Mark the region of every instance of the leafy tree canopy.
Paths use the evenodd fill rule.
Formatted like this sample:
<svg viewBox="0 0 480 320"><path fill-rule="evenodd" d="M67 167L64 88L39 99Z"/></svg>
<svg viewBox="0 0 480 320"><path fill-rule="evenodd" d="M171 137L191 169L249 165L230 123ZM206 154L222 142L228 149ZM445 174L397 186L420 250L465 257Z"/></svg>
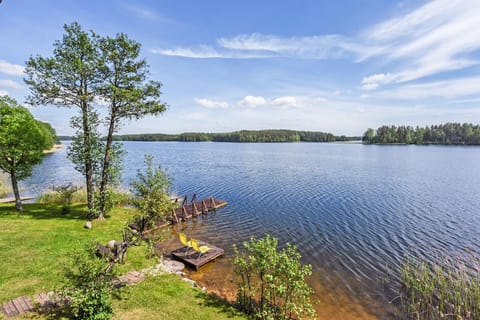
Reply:
<svg viewBox="0 0 480 320"><path fill-rule="evenodd" d="M0 170L9 174L17 202L17 209L21 212L21 206L20 197L18 191L17 181L29 177L32 173L33 166L41 162L44 150L53 147L54 137L44 124L34 118L26 108L19 106L15 100L6 96L0 98L0 151Z"/></svg>

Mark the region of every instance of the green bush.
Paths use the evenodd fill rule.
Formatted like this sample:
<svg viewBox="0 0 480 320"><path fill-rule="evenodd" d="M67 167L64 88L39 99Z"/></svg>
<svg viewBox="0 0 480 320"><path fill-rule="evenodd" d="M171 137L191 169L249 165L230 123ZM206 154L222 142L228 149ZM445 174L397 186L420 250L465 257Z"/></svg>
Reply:
<svg viewBox="0 0 480 320"><path fill-rule="evenodd" d="M69 204L76 203L86 203L86 192L85 188L81 188L73 187L78 189L69 195L70 191L65 190L69 192L65 193L60 192L59 188L69 186L72 184L69 184L58 187L54 186L50 189L43 193L38 196L36 201L39 203L52 204L59 204L64 205L68 200Z"/></svg>
<svg viewBox="0 0 480 320"><path fill-rule="evenodd" d="M126 206L130 204L131 200L131 196L129 193L113 188L107 188L106 191L105 201L104 205L104 209L105 213L109 213L114 207L121 206ZM95 197L97 204L98 204L100 200L100 196L98 192L96 192Z"/></svg>
<svg viewBox="0 0 480 320"><path fill-rule="evenodd" d="M67 282L64 289L61 292L62 301L65 301L64 309L69 319L80 320L104 320L111 319L113 313L111 296L113 273L112 271L106 271L107 264L104 259L99 259L95 254L95 245L89 245L86 249L79 251L74 254L70 265L66 271Z"/></svg>
<svg viewBox="0 0 480 320"><path fill-rule="evenodd" d="M237 303L241 310L250 315L255 319L295 319L315 317L315 312L310 301L310 296L313 292L312 288L306 283L305 278L311 275L311 265L303 266L300 262L301 257L294 246L289 244L282 250L278 250L278 240L268 235L262 239L257 240L252 237L249 242L243 242L244 251L240 251L234 246L236 256L234 262L236 274L240 276L240 280L238 284Z"/></svg>
<svg viewBox="0 0 480 320"><path fill-rule="evenodd" d="M166 173L160 166L155 168L153 165L153 157L150 155L145 155L145 163L147 167L145 172L138 170L137 173L137 177L132 183L132 193L131 204L138 209L139 213L138 215L134 217L135 222L140 228L143 231L153 226L154 222L158 220L164 220L166 212L170 212L174 207L174 205L170 199L169 193L171 184L171 180Z"/></svg>
<svg viewBox="0 0 480 320"><path fill-rule="evenodd" d="M440 319L480 319L480 260L472 256L452 258L443 253L435 258L433 262L410 258L405 260L401 267L401 281L399 315L401 319L423 319L427 320Z"/></svg>

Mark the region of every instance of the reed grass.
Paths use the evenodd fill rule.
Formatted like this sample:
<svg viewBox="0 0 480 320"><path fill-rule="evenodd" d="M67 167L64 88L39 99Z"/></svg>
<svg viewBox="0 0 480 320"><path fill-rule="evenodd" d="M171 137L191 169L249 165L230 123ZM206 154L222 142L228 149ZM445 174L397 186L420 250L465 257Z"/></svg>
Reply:
<svg viewBox="0 0 480 320"><path fill-rule="evenodd" d="M65 195L58 191L58 188L53 187L41 193L37 198L37 203L46 204L64 204L65 200ZM118 189L110 189L108 192L109 201L111 201L112 207L119 206L125 206L129 204L131 198L130 194L122 190ZM80 188L72 194L71 203L87 203L87 195L86 188Z"/></svg>
<svg viewBox="0 0 480 320"><path fill-rule="evenodd" d="M8 176L4 173L0 172L0 198L6 197L7 195L11 193L10 180L9 182Z"/></svg>
<svg viewBox="0 0 480 320"><path fill-rule="evenodd" d="M480 258L470 253L465 256L458 256L453 258L445 254L437 255L432 262L413 258L406 259L401 268L401 278L402 286L400 292L400 319L422 319L426 320L437 319L480 319Z"/></svg>
<svg viewBox="0 0 480 320"><path fill-rule="evenodd" d="M64 198L60 192L54 190L55 188L53 187L41 193L36 199L37 203L46 204L63 204ZM81 188L73 193L71 201L73 203L87 203L86 188Z"/></svg>

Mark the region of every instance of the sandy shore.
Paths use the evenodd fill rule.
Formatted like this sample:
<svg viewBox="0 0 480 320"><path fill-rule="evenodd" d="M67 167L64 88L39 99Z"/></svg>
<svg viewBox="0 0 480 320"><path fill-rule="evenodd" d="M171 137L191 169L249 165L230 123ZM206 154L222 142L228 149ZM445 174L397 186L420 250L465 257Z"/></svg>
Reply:
<svg viewBox="0 0 480 320"><path fill-rule="evenodd" d="M48 154L56 152L60 150L63 146L62 144L53 144L55 145L51 148L43 151L44 154Z"/></svg>

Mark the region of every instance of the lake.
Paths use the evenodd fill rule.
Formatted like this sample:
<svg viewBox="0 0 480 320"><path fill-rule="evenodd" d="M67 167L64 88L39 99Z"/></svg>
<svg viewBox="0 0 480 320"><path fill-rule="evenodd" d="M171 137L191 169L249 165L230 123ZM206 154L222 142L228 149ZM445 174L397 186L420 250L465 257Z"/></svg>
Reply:
<svg viewBox="0 0 480 320"><path fill-rule="evenodd" d="M155 163L162 165L174 179L173 190L179 195L196 193L200 198L212 196L229 202L228 206L204 217L176 227L191 235L225 249L227 256L192 277L217 289L217 293L232 287L231 267L232 244L239 244L253 235L259 237L267 233L278 238L283 246L287 241L297 245L305 263L312 263L314 271L311 282L316 291L317 309L324 318L347 319L387 318L392 316L392 305L388 302L395 297L395 291L398 286L398 268L406 254L428 257L433 252L440 250L455 254L469 248L477 251L480 240L480 147L442 146L366 146L358 144L308 143L262 144L156 142L124 142L125 151L123 179L125 186L143 166L143 155L149 153L155 156ZM59 152L47 155L43 163L35 169L33 177L23 183L24 194L37 194L48 185L82 181L81 176L75 172L63 149ZM171 246L179 243L171 240Z"/></svg>

